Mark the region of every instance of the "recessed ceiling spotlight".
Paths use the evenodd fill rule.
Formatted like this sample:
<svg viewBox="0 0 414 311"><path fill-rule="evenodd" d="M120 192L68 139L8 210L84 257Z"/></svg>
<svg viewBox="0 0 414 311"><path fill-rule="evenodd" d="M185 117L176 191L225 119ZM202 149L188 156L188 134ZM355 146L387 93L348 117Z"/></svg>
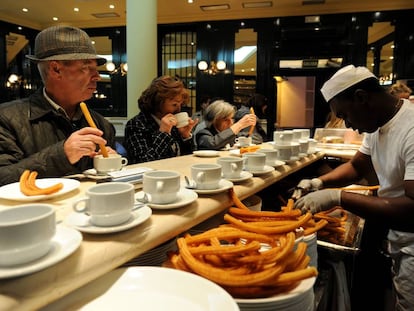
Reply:
<svg viewBox="0 0 414 311"><path fill-rule="evenodd" d="M79 8L75 7L73 10L76 12L79 12Z"/></svg>
<svg viewBox="0 0 414 311"><path fill-rule="evenodd" d="M22 8L22 11L26 13L26 12L30 11L26 8Z"/></svg>
<svg viewBox="0 0 414 311"><path fill-rule="evenodd" d="M201 10L206 11L223 10L231 9L229 4L220 4L218 5L210 5L200 6Z"/></svg>
<svg viewBox="0 0 414 311"><path fill-rule="evenodd" d="M272 7L273 3L272 1L263 1L261 2L243 2L242 4L243 8L259 8L268 7Z"/></svg>
<svg viewBox="0 0 414 311"><path fill-rule="evenodd" d="M52 18L54 21L58 21L58 17L54 17Z"/></svg>
<svg viewBox="0 0 414 311"><path fill-rule="evenodd" d="M114 9L116 7L112 4L110 4L109 7L110 9Z"/></svg>
<svg viewBox="0 0 414 311"><path fill-rule="evenodd" d="M195 1L191 0L186 1L190 4L191 4Z"/></svg>

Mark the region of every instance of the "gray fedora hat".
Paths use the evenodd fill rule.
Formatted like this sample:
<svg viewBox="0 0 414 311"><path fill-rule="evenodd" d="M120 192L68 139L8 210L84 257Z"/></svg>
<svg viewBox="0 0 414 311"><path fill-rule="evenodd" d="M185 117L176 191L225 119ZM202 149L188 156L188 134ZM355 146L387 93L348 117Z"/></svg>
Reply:
<svg viewBox="0 0 414 311"><path fill-rule="evenodd" d="M106 63L106 59L97 55L90 38L86 32L78 28L70 26L53 26L43 30L36 36L35 43L35 55L25 55L29 59L35 61L66 60L75 60L96 59L98 65L102 65Z"/></svg>

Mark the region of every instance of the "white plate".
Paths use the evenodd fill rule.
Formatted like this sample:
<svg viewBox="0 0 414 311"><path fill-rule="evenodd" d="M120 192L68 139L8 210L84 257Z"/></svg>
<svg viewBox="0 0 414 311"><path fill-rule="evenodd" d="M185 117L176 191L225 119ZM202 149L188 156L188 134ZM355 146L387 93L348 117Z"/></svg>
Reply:
<svg viewBox="0 0 414 311"><path fill-rule="evenodd" d="M225 179L230 181L234 183L241 182L246 180L254 176L253 175L253 174L249 172L245 171L242 171L240 175L240 177L236 178L225 178Z"/></svg>
<svg viewBox="0 0 414 311"><path fill-rule="evenodd" d="M241 148L241 147L239 143L235 143L233 146L236 148ZM256 146L256 144L252 143L248 146Z"/></svg>
<svg viewBox="0 0 414 311"><path fill-rule="evenodd" d="M199 151L194 151L193 154L200 157L215 157L220 155L219 151L213 150L197 150Z"/></svg>
<svg viewBox="0 0 414 311"><path fill-rule="evenodd" d="M169 268L141 266L141 267L118 268L87 284L61 299L47 306L44 310L59 310L106 311L121 310L125 311L140 310L162 311L167 310L194 311L209 311L213 310L240 311L239 307L232 297L221 287L207 279L191 273Z"/></svg>
<svg viewBox="0 0 414 311"><path fill-rule="evenodd" d="M193 190L200 194L214 194L223 192L233 187L233 183L230 181L225 179L221 179L219 182L219 187L216 189L198 189L196 188Z"/></svg>
<svg viewBox="0 0 414 311"><path fill-rule="evenodd" d="M275 160L275 162L273 163L266 163L270 166L273 166L275 168L282 166L286 164L286 162L279 160Z"/></svg>
<svg viewBox="0 0 414 311"><path fill-rule="evenodd" d="M136 226L140 224L149 219L152 214L151 208L145 205L137 210L131 212L131 216L128 221L119 225L108 227L96 226L90 223L90 216L82 213L74 212L69 215L65 220L64 223L69 226L73 227L82 232L88 233L99 234L105 234L118 232L127 230Z"/></svg>
<svg viewBox="0 0 414 311"><path fill-rule="evenodd" d="M262 175L267 174L275 170L276 169L272 166L265 165L263 170L257 171L248 171L251 173L255 176L259 176Z"/></svg>
<svg viewBox="0 0 414 311"><path fill-rule="evenodd" d="M62 178L44 178L40 179L36 179L36 184L38 187L45 188L57 183L63 183L63 188L57 192L50 194L46 195L28 196L24 195L20 190L20 186L19 182L17 182L0 187L0 198L3 199L19 201L32 202L51 199L56 197L67 193L79 188L80 182L76 180L72 179Z"/></svg>
<svg viewBox="0 0 414 311"><path fill-rule="evenodd" d="M279 303L284 301L282 300L288 300L294 297L304 293L312 288L316 280L316 277L312 277L303 280L299 283L297 287L286 293L282 293L271 297L266 298L248 299L235 298L235 301L239 304L243 305L254 304L259 304Z"/></svg>
<svg viewBox="0 0 414 311"><path fill-rule="evenodd" d="M175 202L167 204L160 204L148 203L148 207L149 206L153 209L172 209L177 208L193 203L198 197L197 193L195 191L182 187L179 192L178 194L178 198ZM135 194L135 198L139 201L143 198L144 193L145 192L141 191Z"/></svg>
<svg viewBox="0 0 414 311"><path fill-rule="evenodd" d="M80 232L75 229L59 225L56 228L56 233L52 240L52 245L50 251L44 256L28 263L5 268L6 267L0 267L0 279L21 276L42 270L62 260L72 254L80 245L82 241L82 236Z"/></svg>
<svg viewBox="0 0 414 311"><path fill-rule="evenodd" d="M240 151L239 149L232 149L228 151L230 152L229 153L234 156L241 156Z"/></svg>

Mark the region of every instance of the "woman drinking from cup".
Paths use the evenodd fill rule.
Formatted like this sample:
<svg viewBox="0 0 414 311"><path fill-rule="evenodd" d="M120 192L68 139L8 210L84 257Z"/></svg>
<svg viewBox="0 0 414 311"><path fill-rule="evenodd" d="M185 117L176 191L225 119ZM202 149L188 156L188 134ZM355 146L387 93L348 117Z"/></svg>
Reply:
<svg viewBox="0 0 414 311"><path fill-rule="evenodd" d="M224 148L228 144L233 147L238 133L245 128L256 125L256 116L253 114L245 114L238 122L234 123L235 107L229 103L222 100L217 100L208 106L205 113L204 119L206 123L206 127L198 132L196 136L197 149L202 150L204 149L217 150Z"/></svg>
<svg viewBox="0 0 414 311"><path fill-rule="evenodd" d="M138 105L140 113L128 121L125 128L125 135L124 146L127 151L129 164L139 163L173 157L186 154L190 154L193 150L192 129L197 124L197 120L193 120L188 116L188 123L181 120L174 115L181 112L181 106L187 102L189 97L188 92L185 88L181 80L168 76L162 76L153 80L147 89L142 94L138 100Z"/></svg>

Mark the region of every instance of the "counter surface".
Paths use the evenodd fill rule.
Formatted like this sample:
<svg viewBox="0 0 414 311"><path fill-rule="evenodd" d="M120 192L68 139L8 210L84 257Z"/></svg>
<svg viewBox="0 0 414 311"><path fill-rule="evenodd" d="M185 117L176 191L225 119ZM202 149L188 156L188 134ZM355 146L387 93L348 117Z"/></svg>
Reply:
<svg viewBox="0 0 414 311"><path fill-rule="evenodd" d="M38 309L56 300L125 263L143 253L175 237L216 214L222 212L232 204L227 191L212 195L199 195L198 199L190 205L175 209L167 210L154 210L150 219L140 225L126 231L110 234L98 235L83 233L83 240L80 247L69 257L46 269L24 276L6 279L0 279L0 310L31 310ZM277 168L271 173L252 178L244 182L233 185L235 192L242 200L272 184L316 161L323 158L324 153L318 152L289 165L284 165ZM199 157L192 155L179 157L133 165L128 167L149 167L155 169L167 169L179 171L184 176L190 176L190 166L195 163L213 163L217 162L217 157ZM95 181L82 181L79 189L65 195L43 202L55 205L57 221L60 222L72 212L71 204L75 199L84 196L85 190L96 183ZM9 201L0 199L0 208L4 208L22 204L22 202ZM221 151L220 156L229 156L229 151Z"/></svg>

